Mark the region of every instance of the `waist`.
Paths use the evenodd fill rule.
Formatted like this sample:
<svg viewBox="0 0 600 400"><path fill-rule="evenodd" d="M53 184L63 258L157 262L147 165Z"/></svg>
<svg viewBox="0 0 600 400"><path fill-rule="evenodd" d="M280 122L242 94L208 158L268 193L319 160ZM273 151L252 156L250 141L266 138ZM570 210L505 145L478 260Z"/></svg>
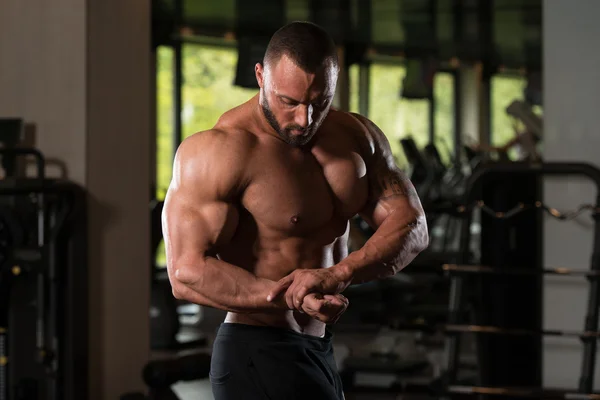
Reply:
<svg viewBox="0 0 600 400"><path fill-rule="evenodd" d="M323 337L319 337L294 331L290 329L279 327L254 325L239 323L225 322L220 325L217 334L217 339L224 339L229 338L246 342L258 343L262 342L269 343L284 343L301 345L310 348L323 351L331 348L333 335L327 328Z"/></svg>
<svg viewBox="0 0 600 400"><path fill-rule="evenodd" d="M224 322L232 324L250 326L269 328L279 330L292 332L299 335L317 338L325 338L327 335L326 324L310 317L308 315L289 310L279 313L273 313L263 314L259 313L247 314L228 313Z"/></svg>

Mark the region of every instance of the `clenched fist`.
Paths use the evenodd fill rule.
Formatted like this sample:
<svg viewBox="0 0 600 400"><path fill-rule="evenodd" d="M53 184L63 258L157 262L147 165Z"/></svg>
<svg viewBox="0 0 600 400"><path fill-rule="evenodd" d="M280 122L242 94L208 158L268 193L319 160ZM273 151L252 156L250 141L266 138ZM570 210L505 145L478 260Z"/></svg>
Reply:
<svg viewBox="0 0 600 400"><path fill-rule="evenodd" d="M317 293L312 293L304 297L301 308L302 312L324 323L331 324L335 323L348 307L349 303L348 299L344 296L340 294L334 295L324 295Z"/></svg>

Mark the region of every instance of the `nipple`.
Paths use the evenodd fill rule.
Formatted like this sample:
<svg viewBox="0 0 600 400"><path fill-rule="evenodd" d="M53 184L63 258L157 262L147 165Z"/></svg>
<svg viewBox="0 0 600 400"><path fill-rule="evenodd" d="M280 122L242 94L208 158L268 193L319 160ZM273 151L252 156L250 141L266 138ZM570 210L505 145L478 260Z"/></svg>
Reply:
<svg viewBox="0 0 600 400"><path fill-rule="evenodd" d="M293 224L297 224L299 220L299 217L295 215L290 218L290 222Z"/></svg>

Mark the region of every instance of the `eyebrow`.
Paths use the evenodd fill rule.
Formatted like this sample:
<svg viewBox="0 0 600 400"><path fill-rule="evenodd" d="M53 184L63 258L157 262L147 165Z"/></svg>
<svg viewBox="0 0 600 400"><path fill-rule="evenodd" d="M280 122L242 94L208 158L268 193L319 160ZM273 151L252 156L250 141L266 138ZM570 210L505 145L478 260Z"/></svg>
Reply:
<svg viewBox="0 0 600 400"><path fill-rule="evenodd" d="M282 94L278 94L278 97L289 100L290 101L297 103L301 103L302 102L293 98Z"/></svg>
<svg viewBox="0 0 600 400"><path fill-rule="evenodd" d="M292 102L299 103L299 104L303 102L283 94L277 94L278 97L283 98ZM322 101L329 98L331 96L321 95L314 100L315 101Z"/></svg>

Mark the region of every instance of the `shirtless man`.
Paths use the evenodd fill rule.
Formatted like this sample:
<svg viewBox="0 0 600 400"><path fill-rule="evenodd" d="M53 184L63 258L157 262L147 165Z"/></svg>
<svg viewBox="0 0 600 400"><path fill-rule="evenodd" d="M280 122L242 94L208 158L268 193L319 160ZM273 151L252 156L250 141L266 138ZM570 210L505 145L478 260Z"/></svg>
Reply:
<svg viewBox="0 0 600 400"><path fill-rule="evenodd" d="M395 165L385 136L373 123L361 116L330 109L339 71L335 45L326 32L314 24L298 22L284 26L272 38L262 63L255 66L260 93L249 101L225 113L213 128L187 138L177 150L173 178L165 202L163 217L169 276L175 297L195 303L228 311L225 322L220 326L213 347L210 377L216 400L291 399L343 399L343 393L332 350L331 335L325 324L335 322L348 305L342 293L349 285L389 277L407 265L429 242L423 210L412 184ZM377 230L360 250L347 255L349 220L358 213Z"/></svg>

